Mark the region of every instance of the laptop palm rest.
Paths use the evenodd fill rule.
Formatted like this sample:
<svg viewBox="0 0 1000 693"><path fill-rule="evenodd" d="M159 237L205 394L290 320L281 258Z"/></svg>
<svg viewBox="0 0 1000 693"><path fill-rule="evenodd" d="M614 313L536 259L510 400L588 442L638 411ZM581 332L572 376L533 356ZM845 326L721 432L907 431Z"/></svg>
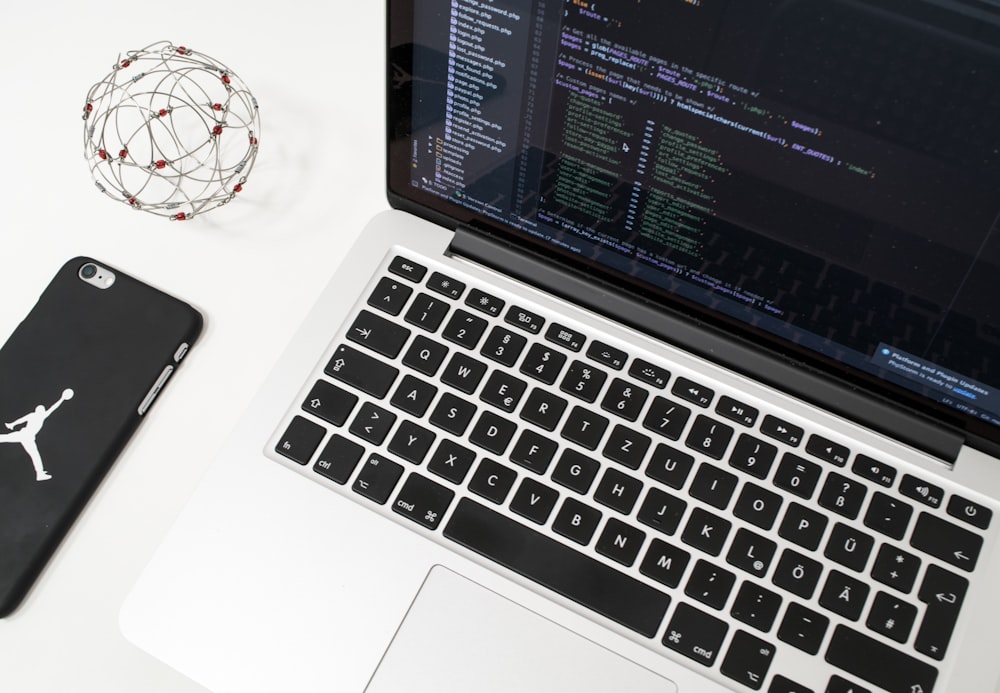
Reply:
<svg viewBox="0 0 1000 693"><path fill-rule="evenodd" d="M370 682L365 693L437 693L475 691L479 693L548 693L554 690L570 690L580 693L626 690L632 693L677 693L676 684L441 566L434 566L425 581Z"/></svg>

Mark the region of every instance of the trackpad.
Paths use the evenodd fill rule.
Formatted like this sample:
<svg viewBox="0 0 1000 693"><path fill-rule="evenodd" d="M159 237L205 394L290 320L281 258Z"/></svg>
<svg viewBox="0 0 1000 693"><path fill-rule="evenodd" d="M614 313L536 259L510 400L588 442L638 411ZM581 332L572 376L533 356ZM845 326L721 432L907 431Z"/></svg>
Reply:
<svg viewBox="0 0 1000 693"><path fill-rule="evenodd" d="M549 693L554 690L571 690L577 693L619 691L634 693L677 693L674 683L628 660L441 566L433 567L366 690L370 693L435 693L475 691L479 693Z"/></svg>

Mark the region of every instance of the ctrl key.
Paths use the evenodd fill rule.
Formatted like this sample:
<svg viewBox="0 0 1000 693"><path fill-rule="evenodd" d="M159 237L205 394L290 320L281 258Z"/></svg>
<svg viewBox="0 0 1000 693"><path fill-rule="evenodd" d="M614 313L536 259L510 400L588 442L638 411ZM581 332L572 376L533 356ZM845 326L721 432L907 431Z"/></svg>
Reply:
<svg viewBox="0 0 1000 693"><path fill-rule="evenodd" d="M663 639L663 644L670 649L706 666L713 666L728 630L728 624L685 603L681 603L677 606Z"/></svg>
<svg viewBox="0 0 1000 693"><path fill-rule="evenodd" d="M363 465L351 487L353 491L379 504L384 504L388 499L400 478L404 468L399 464L373 453Z"/></svg>

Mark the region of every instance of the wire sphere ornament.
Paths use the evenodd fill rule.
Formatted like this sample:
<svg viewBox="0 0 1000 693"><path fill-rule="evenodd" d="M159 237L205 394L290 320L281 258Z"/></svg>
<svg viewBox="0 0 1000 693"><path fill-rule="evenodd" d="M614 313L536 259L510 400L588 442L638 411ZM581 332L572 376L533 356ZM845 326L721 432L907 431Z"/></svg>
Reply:
<svg viewBox="0 0 1000 693"><path fill-rule="evenodd" d="M120 57L109 74L90 88L84 108L84 152L97 188L107 196L139 209L180 222L230 202L243 188L257 156L260 126L257 100L232 70L216 60L185 47L159 42Z"/></svg>

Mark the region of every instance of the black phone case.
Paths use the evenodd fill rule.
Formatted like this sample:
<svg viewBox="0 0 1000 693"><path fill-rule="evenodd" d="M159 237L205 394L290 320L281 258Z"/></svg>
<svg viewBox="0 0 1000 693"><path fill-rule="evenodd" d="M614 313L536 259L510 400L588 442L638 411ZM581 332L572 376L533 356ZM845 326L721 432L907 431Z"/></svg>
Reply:
<svg viewBox="0 0 1000 693"><path fill-rule="evenodd" d="M144 416L139 409L169 365L174 368L201 331L202 317L194 308L99 261L81 257L66 262L0 351L0 617L7 615L20 603L56 547ZM116 273L112 286L102 289L84 281L79 274L82 265L93 262Z"/></svg>

